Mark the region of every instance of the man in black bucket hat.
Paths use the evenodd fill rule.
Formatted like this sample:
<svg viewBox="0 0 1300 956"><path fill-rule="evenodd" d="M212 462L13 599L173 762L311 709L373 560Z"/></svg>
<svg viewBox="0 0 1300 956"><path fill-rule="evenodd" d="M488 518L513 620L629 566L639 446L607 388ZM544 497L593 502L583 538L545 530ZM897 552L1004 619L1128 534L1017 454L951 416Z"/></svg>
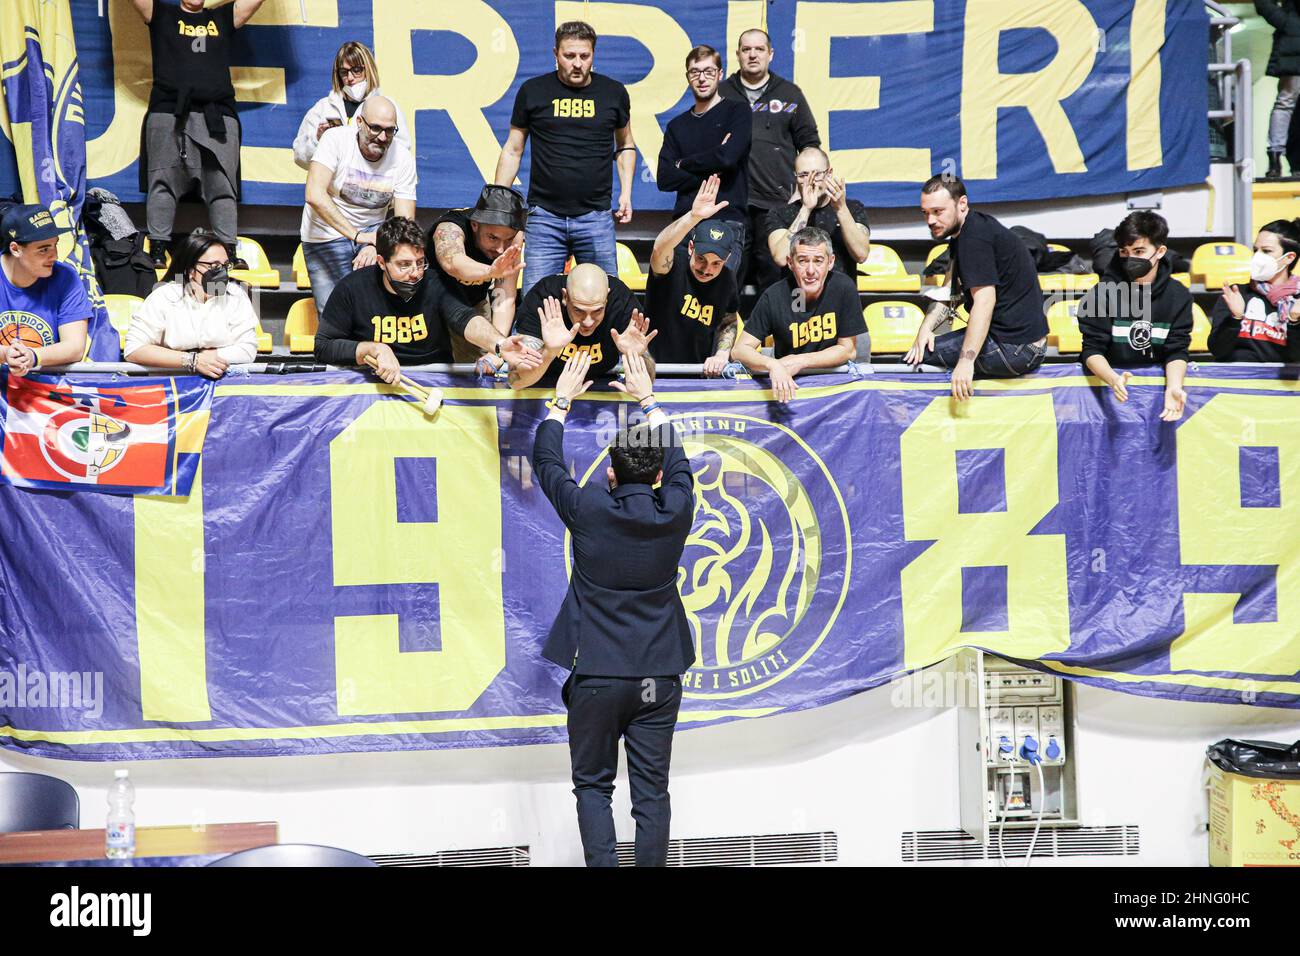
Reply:
<svg viewBox="0 0 1300 956"><path fill-rule="evenodd" d="M451 209L434 223L426 249L433 249L436 269L448 290L485 316L503 335L509 335L514 318L519 273L523 266L523 232L527 217L525 198L511 187L486 184L473 209ZM477 361L481 354L478 349L456 336L453 340L453 354L457 362ZM494 356L484 356L484 361L495 367L500 363Z"/></svg>

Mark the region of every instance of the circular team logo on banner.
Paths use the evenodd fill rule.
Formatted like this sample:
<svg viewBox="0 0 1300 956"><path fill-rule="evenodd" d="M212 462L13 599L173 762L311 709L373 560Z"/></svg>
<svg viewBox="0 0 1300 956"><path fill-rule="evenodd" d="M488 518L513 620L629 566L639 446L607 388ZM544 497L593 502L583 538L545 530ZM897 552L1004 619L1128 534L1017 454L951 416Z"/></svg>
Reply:
<svg viewBox="0 0 1300 956"><path fill-rule="evenodd" d="M15 311L0 312L0 347L20 343L32 348L54 345L53 329L45 319L32 313Z"/></svg>
<svg viewBox="0 0 1300 956"><path fill-rule="evenodd" d="M1143 351L1151 346L1153 324L1148 320L1143 319L1135 321L1130 327L1128 335L1130 346L1137 351Z"/></svg>
<svg viewBox="0 0 1300 956"><path fill-rule="evenodd" d="M851 542L847 510L827 466L798 435L784 426L748 416L725 414L672 416L692 463L696 485L694 521L678 573L678 585L695 644L696 662L682 680L686 698L731 698L752 694L782 680L809 660L829 633L845 601L851 568ZM606 482L607 451L591 465L580 480ZM566 535L566 563L570 561L569 539Z"/></svg>
<svg viewBox="0 0 1300 956"><path fill-rule="evenodd" d="M41 449L48 464L65 477L75 480L94 478L121 462L125 456L130 435L130 426L111 417L83 408L69 408L51 414L46 421Z"/></svg>

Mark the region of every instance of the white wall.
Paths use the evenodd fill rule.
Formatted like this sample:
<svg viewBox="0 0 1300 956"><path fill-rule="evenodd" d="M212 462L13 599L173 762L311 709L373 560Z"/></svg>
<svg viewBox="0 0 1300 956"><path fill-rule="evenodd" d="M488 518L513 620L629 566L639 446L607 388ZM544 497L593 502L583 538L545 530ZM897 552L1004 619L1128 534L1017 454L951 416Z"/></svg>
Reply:
<svg viewBox="0 0 1300 956"><path fill-rule="evenodd" d="M282 841L337 845L367 853L415 852L528 844L535 865L574 865L581 862L564 746L283 758L219 758L132 762L138 825L264 820L279 821ZM712 836L833 830L839 834L840 860L846 864L898 864L900 832L908 829L958 829L955 709L895 708L887 685L826 707L800 713L680 732L676 738L672 787L675 837ZM1086 825L1139 824L1143 853L1136 859L1097 858L1103 864L1202 865L1206 862L1205 803L1200 783L1205 745L1228 735L1290 741L1300 737L1300 711L1154 700L1078 686L1080 795ZM83 827L100 827L113 764L46 760L0 751L0 769L51 773L71 781L82 795ZM615 798L619 839L632 838L625 777L621 773Z"/></svg>

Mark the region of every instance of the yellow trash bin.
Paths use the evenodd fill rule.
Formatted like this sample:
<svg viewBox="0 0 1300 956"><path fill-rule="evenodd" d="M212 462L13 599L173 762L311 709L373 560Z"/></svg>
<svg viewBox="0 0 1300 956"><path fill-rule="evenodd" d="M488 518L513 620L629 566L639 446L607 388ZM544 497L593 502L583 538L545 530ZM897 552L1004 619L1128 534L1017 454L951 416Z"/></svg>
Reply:
<svg viewBox="0 0 1300 956"><path fill-rule="evenodd" d="M1209 802L1209 862L1211 866L1300 866L1300 740L1291 746L1261 741L1229 740L1214 743L1207 751Z"/></svg>

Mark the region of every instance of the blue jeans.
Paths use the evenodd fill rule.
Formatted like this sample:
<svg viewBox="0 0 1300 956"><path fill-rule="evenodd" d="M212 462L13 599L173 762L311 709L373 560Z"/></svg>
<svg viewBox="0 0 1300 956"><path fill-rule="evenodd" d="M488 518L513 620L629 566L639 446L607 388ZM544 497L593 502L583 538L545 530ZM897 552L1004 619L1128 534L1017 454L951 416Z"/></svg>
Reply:
<svg viewBox="0 0 1300 956"><path fill-rule="evenodd" d="M323 314L329 297L335 285L353 271L352 261L362 248L350 239L342 238L324 242L302 242L304 260L310 279L311 289L316 302L318 314ZM362 232L369 232L378 228L378 224L363 227Z"/></svg>
<svg viewBox="0 0 1300 956"><path fill-rule="evenodd" d="M563 272L566 261L572 253L577 263L595 263L612 275L617 275L615 224L610 210L598 210L576 217L557 216L539 206L531 206L525 232L525 266L520 300L542 278Z"/></svg>
<svg viewBox="0 0 1300 956"><path fill-rule="evenodd" d="M986 337L984 344L975 362L975 374L980 377L995 378L1017 377L1033 371L1042 364L1046 353L1046 346L1032 343L1020 344L999 343L990 337ZM922 363L953 369L960 360L965 331L961 330L936 336L933 349L926 352Z"/></svg>

